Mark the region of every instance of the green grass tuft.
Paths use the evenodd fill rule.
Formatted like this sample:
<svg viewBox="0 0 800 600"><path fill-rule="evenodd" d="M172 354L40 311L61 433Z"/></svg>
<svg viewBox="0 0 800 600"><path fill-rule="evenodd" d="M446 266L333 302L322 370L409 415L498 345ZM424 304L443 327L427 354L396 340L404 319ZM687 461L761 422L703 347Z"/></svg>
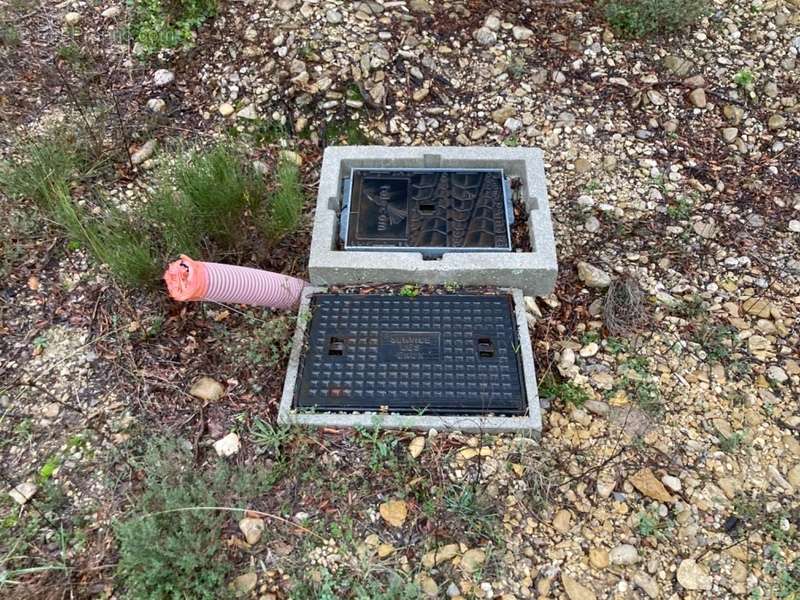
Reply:
<svg viewBox="0 0 800 600"><path fill-rule="evenodd" d="M278 165L276 173L276 188L266 203L261 219L261 228L268 241L273 244L278 242L296 229L300 222L305 198L300 179L299 167L293 162L286 160L281 160Z"/></svg>

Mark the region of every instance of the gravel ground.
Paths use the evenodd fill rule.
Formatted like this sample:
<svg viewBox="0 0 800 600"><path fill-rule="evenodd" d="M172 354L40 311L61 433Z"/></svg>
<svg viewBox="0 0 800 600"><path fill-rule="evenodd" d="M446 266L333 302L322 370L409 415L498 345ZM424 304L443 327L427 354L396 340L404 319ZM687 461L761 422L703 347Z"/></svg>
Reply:
<svg viewBox="0 0 800 600"><path fill-rule="evenodd" d="M397 527L383 513L393 482L377 482L351 506L359 557L412 577L427 596L490 598L800 598L800 116L800 6L795 0L715 1L711 14L681 36L640 41L615 38L589 2L514 2L245 0L224 3L218 15L199 30L194 48L144 58L117 37L129 18L126 7L102 2L47 3L40 9L12 9L23 43L1 46L2 151L12 154L17 140L50 122L80 120L79 85L117 108L119 141L142 159L120 164L118 177L106 182L109 196L124 208L137 208L166 147L178 140L196 145L233 132L250 145L252 158L268 164L287 146L302 159L304 180L313 191L323 146L344 139L388 144L515 145L544 148L561 273L554 294L527 303L546 417L540 443L510 436L475 438L432 432L427 436L387 436L404 460L409 452L444 483L476 486L497 517L501 534L490 539L425 528L422 506L408 499ZM138 484L118 459L132 441L159 432L186 437L200 456L244 419L274 417L290 325L267 364L252 364L252 353L229 351L249 338L253 322L272 315L229 307L177 307L163 296L124 292L84 256L35 228L2 239L24 249L3 283L0 311L0 462L5 489L30 481L38 486L33 499L0 504L7 540L22 539L22 524L41 513L44 538L29 550L38 561L58 554L52 521L83 518L87 542L70 550L69 586L56 577L37 582L57 597L121 596L111 577L116 554L109 526ZM296 573L350 564L352 548L339 539L303 545L287 532L288 550L241 551L233 560L246 578L236 584L255 598L290 597ZM366 481L371 477L344 432L322 432L312 450L328 479L350 462ZM262 266L302 275L307 228ZM295 492L284 516L310 522L336 519L309 492L300 500ZM223 383L224 396L199 408L188 389L200 374ZM67 43L83 48L86 66L72 70L59 52ZM248 466L261 461L246 434L232 460ZM622 295L607 296L610 280L625 283ZM2 198L10 229L17 212ZM41 472L52 456L57 466L46 478Z"/></svg>

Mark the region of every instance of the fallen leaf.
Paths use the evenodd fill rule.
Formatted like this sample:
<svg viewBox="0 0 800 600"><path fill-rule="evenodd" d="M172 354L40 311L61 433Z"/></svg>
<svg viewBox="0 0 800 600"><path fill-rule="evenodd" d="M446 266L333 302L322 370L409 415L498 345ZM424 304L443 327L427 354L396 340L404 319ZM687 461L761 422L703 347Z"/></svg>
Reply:
<svg viewBox="0 0 800 600"><path fill-rule="evenodd" d="M662 483L656 478L651 469L647 468L640 470L629 478L630 483L643 494L653 499L663 502L670 502L674 499L668 492Z"/></svg>
<svg viewBox="0 0 800 600"><path fill-rule="evenodd" d="M417 458L422 452L425 446L425 437L419 436L413 439L410 443L408 449L410 454L413 458Z"/></svg>
<svg viewBox="0 0 800 600"><path fill-rule="evenodd" d="M405 521L407 514L407 506L405 502L401 500L393 500L381 504L379 508L380 515L386 522L395 527L401 527Z"/></svg>

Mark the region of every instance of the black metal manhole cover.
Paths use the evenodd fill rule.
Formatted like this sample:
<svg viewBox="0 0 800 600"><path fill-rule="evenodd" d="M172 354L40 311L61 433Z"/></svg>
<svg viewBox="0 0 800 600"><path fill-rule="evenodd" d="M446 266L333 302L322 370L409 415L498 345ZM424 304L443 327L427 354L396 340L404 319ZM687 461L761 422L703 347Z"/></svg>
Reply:
<svg viewBox="0 0 800 600"><path fill-rule="evenodd" d="M311 302L311 317L295 400L295 407L335 411L375 411L428 414L522 414L526 409L525 389L512 296L508 295L455 295L408 297L388 295L315 294Z"/></svg>
<svg viewBox="0 0 800 600"><path fill-rule="evenodd" d="M509 185L501 169L399 169L393 170L353 169L350 178L344 180L344 197L340 228L340 237L346 250L399 250L413 248L432 256L454 251L511 251L510 228L513 218Z"/></svg>

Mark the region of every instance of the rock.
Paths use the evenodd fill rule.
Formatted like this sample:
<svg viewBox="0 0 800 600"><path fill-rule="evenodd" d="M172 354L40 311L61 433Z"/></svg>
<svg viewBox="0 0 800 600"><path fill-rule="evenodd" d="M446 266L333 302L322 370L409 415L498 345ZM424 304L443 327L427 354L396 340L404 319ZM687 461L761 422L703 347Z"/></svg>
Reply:
<svg viewBox="0 0 800 600"><path fill-rule="evenodd" d="M333 8L325 12L325 17L328 23L333 24L337 24L343 22L343 16L341 12Z"/></svg>
<svg viewBox="0 0 800 600"><path fill-rule="evenodd" d="M484 23L484 27L485 27L493 31L498 31L501 26L501 21L495 14L490 14L485 17Z"/></svg>
<svg viewBox="0 0 800 600"><path fill-rule="evenodd" d="M676 477L669 475L664 475L661 479L661 481L666 487L675 492L680 492L682 488L681 480Z"/></svg>
<svg viewBox="0 0 800 600"><path fill-rule="evenodd" d="M227 117L231 115L235 112L235 107L231 104L226 102L219 105L218 110L219 114L224 117Z"/></svg>
<svg viewBox="0 0 800 600"><path fill-rule="evenodd" d="M395 527L401 527L405 521L407 514L407 506L405 502L401 500L393 500L382 503L379 507L379 511L381 516L386 522Z"/></svg>
<svg viewBox="0 0 800 600"><path fill-rule="evenodd" d="M656 478L651 469L645 468L630 476L628 480L634 487L644 495L661 502L670 502L674 499L667 491L663 484Z"/></svg>
<svg viewBox="0 0 800 600"><path fill-rule="evenodd" d="M384 83L379 83L369 90L370 95L375 103L380 106L384 104L386 97L386 89Z"/></svg>
<svg viewBox="0 0 800 600"><path fill-rule="evenodd" d="M579 278L586 286L594 288L607 288L611 282L611 276L601 269L581 260L577 265L578 275Z"/></svg>
<svg viewBox="0 0 800 600"><path fill-rule="evenodd" d="M789 221L788 228L789 231L795 233L800 233L800 220L797 220L793 219Z"/></svg>
<svg viewBox="0 0 800 600"><path fill-rule="evenodd" d="M53 419L57 417L60 412L61 407L59 403L55 402L52 402L45 404L42 410L42 414L45 418L49 419Z"/></svg>
<svg viewBox="0 0 800 600"><path fill-rule="evenodd" d="M414 12L433 13L434 11L433 5L431 4L430 0L410 0L408 3L410 10Z"/></svg>
<svg viewBox="0 0 800 600"><path fill-rule="evenodd" d="M249 572L235 578L230 585L231 588L237 596L245 596L251 593L255 588L257 584L257 574L254 572Z"/></svg>
<svg viewBox="0 0 800 600"><path fill-rule="evenodd" d="M223 386L215 380L206 376L204 376L199 378L189 390L189 394L195 397L208 402L214 402L220 399L225 391Z"/></svg>
<svg viewBox="0 0 800 600"><path fill-rule="evenodd" d="M76 12L69 12L65 14L64 19L65 23L70 26L75 26L80 22L81 18L81 14Z"/></svg>
<svg viewBox="0 0 800 600"><path fill-rule="evenodd" d="M517 25L512 28L512 34L514 38L519 41L524 41L532 37L534 32L526 27Z"/></svg>
<svg viewBox="0 0 800 600"><path fill-rule="evenodd" d="M716 236L718 229L716 225L712 222L698 221L693 224L693 229L697 235L706 239L712 239Z"/></svg>
<svg viewBox="0 0 800 600"><path fill-rule="evenodd" d="M415 90L412 94L412 100L415 102L420 102L426 98L429 94L430 90L428 87L423 87Z"/></svg>
<svg viewBox="0 0 800 600"><path fill-rule="evenodd" d="M157 69L153 75L153 82L156 86L161 87L168 85L174 81L175 77L174 73L172 71L165 69Z"/></svg>
<svg viewBox="0 0 800 600"><path fill-rule="evenodd" d="M633 576L632 580L633 584L643 590L649 598L656 599L660 597L660 592L659 587L655 579L643 571L639 571Z"/></svg>
<svg viewBox="0 0 800 600"><path fill-rule="evenodd" d="M599 231L601 224L599 220L594 216L590 215L584 223L584 227L588 233L593 233Z"/></svg>
<svg viewBox="0 0 800 600"><path fill-rule="evenodd" d="M786 126L787 122L786 118L779 114L773 114L768 121L768 126L770 130L778 130L782 129Z"/></svg>
<svg viewBox="0 0 800 600"><path fill-rule="evenodd" d="M698 108L705 108L707 105L707 100L705 90L702 88L696 88L689 93L689 100L691 104Z"/></svg>
<svg viewBox="0 0 800 600"><path fill-rule="evenodd" d="M569 600L596 600L596 595L587 587L579 583L574 579L562 571L561 576L561 582L565 592Z"/></svg>
<svg viewBox="0 0 800 600"><path fill-rule="evenodd" d="M613 480L607 480L598 478L596 485L597 492L600 497L604 499L608 498L614 490L616 486L616 482Z"/></svg>
<svg viewBox="0 0 800 600"><path fill-rule="evenodd" d="M520 120L512 117L509 117L504 123L504 128L513 133L517 131L522 128L523 124Z"/></svg>
<svg viewBox="0 0 800 600"><path fill-rule="evenodd" d="M581 174L589 172L591 169L591 163L586 159L582 157L575 159L574 166L576 173Z"/></svg>
<svg viewBox="0 0 800 600"><path fill-rule="evenodd" d="M590 548L589 553L589 561L592 567L596 569L603 569L609 566L610 562L608 551L602 548L598 548Z"/></svg>
<svg viewBox="0 0 800 600"><path fill-rule="evenodd" d="M797 464L787 472L786 479L795 489L800 489L800 464Z"/></svg>
<svg viewBox="0 0 800 600"><path fill-rule="evenodd" d="M409 445L408 449L409 453L413 458L417 458L422 452L425 446L426 441L424 436L418 436L413 439Z"/></svg>
<svg viewBox="0 0 800 600"><path fill-rule="evenodd" d="M454 598L461 595L461 592L458 586L452 581L448 586L446 591L446 595L450 598Z"/></svg>
<svg viewBox="0 0 800 600"><path fill-rule="evenodd" d="M388 543L381 543L377 549L377 554L380 559L385 558L389 556L393 553L395 549L393 545Z"/></svg>
<svg viewBox="0 0 800 600"><path fill-rule="evenodd" d="M571 511L564 509L560 509L555 515L552 522L553 528L557 531L563 534L568 532L570 528L572 515Z"/></svg>
<svg viewBox="0 0 800 600"><path fill-rule="evenodd" d="M146 142L137 150L130 155L130 159L133 165L139 165L149 158L154 153L157 143L155 139Z"/></svg>
<svg viewBox="0 0 800 600"><path fill-rule="evenodd" d="M16 487L9 491L8 495L19 505L24 505L35 495L38 490L38 486L31 482L23 482L16 486Z"/></svg>
<svg viewBox="0 0 800 600"><path fill-rule="evenodd" d="M694 75L683 80L682 85L690 89L701 88L706 88L706 82L702 75Z"/></svg>
<svg viewBox="0 0 800 600"><path fill-rule="evenodd" d="M722 129L722 136L723 140L727 143L732 143L738 136L738 129L734 127L728 127Z"/></svg>
<svg viewBox="0 0 800 600"><path fill-rule="evenodd" d="M427 568L431 568L438 565L453 559L460 551L459 545L454 543L442 546L426 553L422 556L421 563Z"/></svg>
<svg viewBox="0 0 800 600"><path fill-rule="evenodd" d="M473 573L477 571L485 561L486 555L484 551L480 549L469 549L462 555L460 565L462 569L467 573Z"/></svg>
<svg viewBox="0 0 800 600"><path fill-rule="evenodd" d="M646 96L650 103L656 106L661 106L666 103L666 99L661 93L656 90L647 90Z"/></svg>
<svg viewBox="0 0 800 600"><path fill-rule="evenodd" d="M687 590L701 590L706 591L711 589L712 584L712 580L707 568L699 564L693 559L683 559L680 564L677 571L677 580L682 587Z"/></svg>
<svg viewBox="0 0 800 600"><path fill-rule="evenodd" d="M692 61L673 55L667 55L663 60L664 65L667 70L678 77L685 77L693 70L694 66Z"/></svg>
<svg viewBox="0 0 800 600"><path fill-rule="evenodd" d="M480 44L485 46L489 46L495 44L497 40L497 36L495 32L488 28L484 26L474 31L473 38Z"/></svg>
<svg viewBox="0 0 800 600"><path fill-rule="evenodd" d="M745 299L742 304L742 309L748 314L767 319L772 313L773 306L767 299L753 296L750 296Z"/></svg>
<svg viewBox="0 0 800 600"><path fill-rule="evenodd" d="M784 383L788 380L788 376L784 369L775 365L771 365L766 371L766 375L768 379L780 384Z"/></svg>
<svg viewBox="0 0 800 600"><path fill-rule="evenodd" d="M101 15L105 18L114 18L119 15L121 11L120 7L116 6L112 6L102 11Z"/></svg>
<svg viewBox="0 0 800 600"><path fill-rule="evenodd" d="M595 415L604 417L608 415L610 408L608 404L604 402L596 400L590 399L585 402L584 407L586 410Z"/></svg>
<svg viewBox="0 0 800 600"><path fill-rule="evenodd" d="M238 453L241 447L239 437L236 433L231 432L222 438L216 441L213 446L219 457L229 457Z"/></svg>
<svg viewBox="0 0 800 600"><path fill-rule="evenodd" d="M239 521L239 527L245 537L248 544L253 545L257 543L260 539L265 527L265 523L263 519L257 518L245 517Z"/></svg>
<svg viewBox="0 0 800 600"><path fill-rule="evenodd" d="M580 356L585 358L594 356L598 353L599 349L599 345L595 342L591 342L584 346L580 349L579 354Z"/></svg>
<svg viewBox="0 0 800 600"><path fill-rule="evenodd" d="M247 105L241 109L236 113L236 117L241 119L254 120L258 118L258 116L255 105L251 103Z"/></svg>
<svg viewBox="0 0 800 600"><path fill-rule="evenodd" d="M637 563L640 560L637 549L632 545L628 544L621 544L612 549L609 553L609 560L611 564L618 565L629 565Z"/></svg>
<svg viewBox="0 0 800 600"><path fill-rule="evenodd" d="M278 0L277 7L281 10L286 12L294 9L297 3L297 0Z"/></svg>
<svg viewBox="0 0 800 600"><path fill-rule="evenodd" d="M744 110L740 107L732 104L728 104L723 107L723 115L734 125L739 125L742 121L744 117Z"/></svg>
<svg viewBox="0 0 800 600"><path fill-rule="evenodd" d="M510 118L515 114L515 108L510 105L505 105L502 107L497 109L492 112L492 118L495 123L502 125Z"/></svg>
<svg viewBox="0 0 800 600"><path fill-rule="evenodd" d="M298 153L292 150L285 149L279 152L279 160L283 162L289 163L299 167L302 166L303 162L302 156Z"/></svg>
<svg viewBox="0 0 800 600"><path fill-rule="evenodd" d="M166 108L166 103L163 99L159 98L152 98L147 101L147 107L151 112L156 113L163 113Z"/></svg>

